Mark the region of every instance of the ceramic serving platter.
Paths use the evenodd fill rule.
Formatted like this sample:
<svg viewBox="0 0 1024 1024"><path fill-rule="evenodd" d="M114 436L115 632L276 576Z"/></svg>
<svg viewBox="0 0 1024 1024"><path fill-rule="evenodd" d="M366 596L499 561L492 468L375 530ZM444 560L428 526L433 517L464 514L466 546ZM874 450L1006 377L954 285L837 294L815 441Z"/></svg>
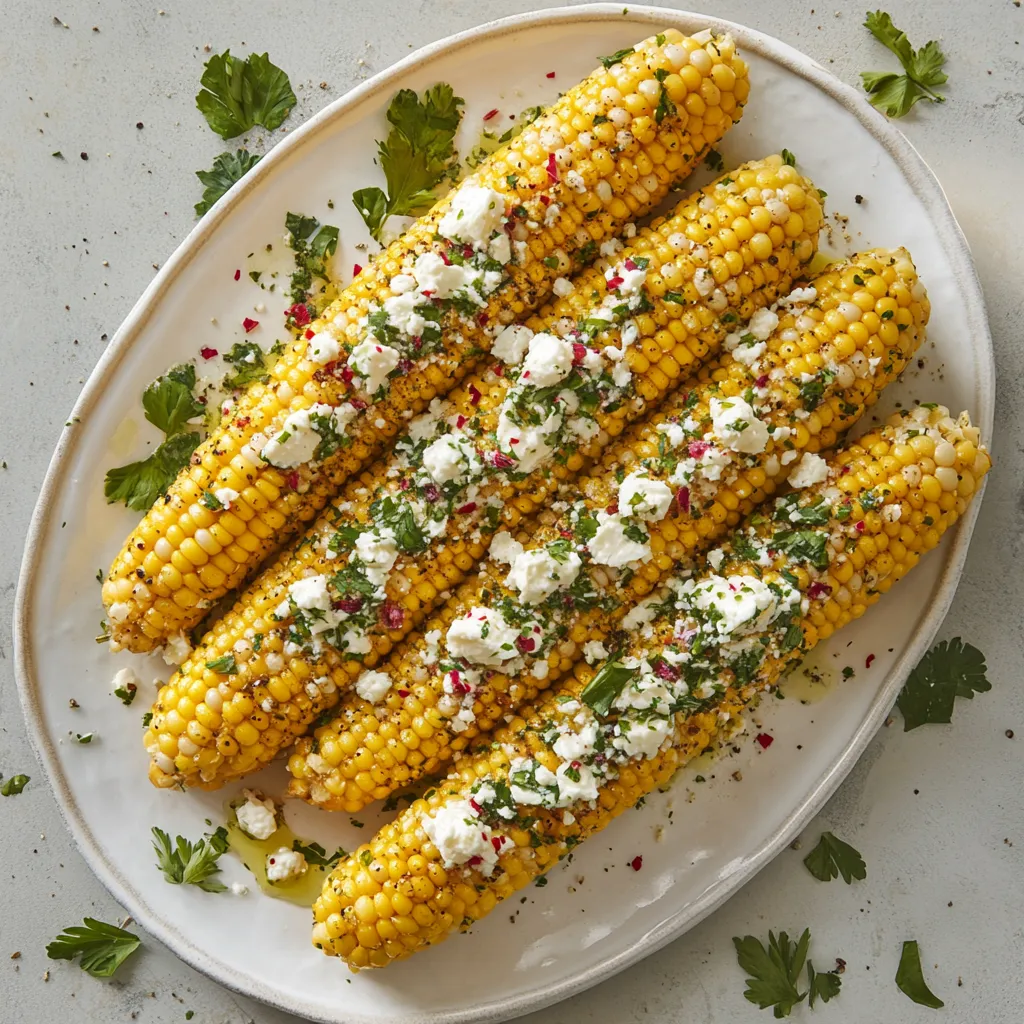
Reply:
<svg viewBox="0 0 1024 1024"><path fill-rule="evenodd" d="M164 882L150 847L150 826L196 838L224 816L224 802L238 790L210 794L156 791L148 782L139 720L153 690L126 709L110 693L110 678L129 659L93 642L102 613L96 572L108 564L132 526L133 514L103 501L105 469L142 456L157 439L142 417L142 388L173 363L195 357L203 345L224 351L242 337L241 320L268 298L248 277L250 255L281 239L286 210L312 213L342 229L336 266L346 280L353 263L365 263L366 231L349 199L353 190L378 181L374 140L385 131L384 111L395 91L447 81L467 100L460 152L469 151L490 108L505 115L551 100L594 68L597 55L617 51L669 24L689 33L709 27L731 31L750 66L752 94L745 116L720 147L728 165L789 148L828 197L832 228L822 247L836 255L875 245L909 247L933 299L933 316L923 360L884 400L883 409L920 399L967 409L990 438L995 374L982 298L968 249L936 180L907 140L857 94L799 51L753 30L694 14L620 5L575 6L496 22L431 45L360 86L293 132L191 232L139 300L88 382L54 456L32 523L16 609L17 666L28 726L69 825L95 873L144 928L196 968L233 989L316 1021L409 1024L506 1019L577 993L651 953L701 920L780 851L837 787L886 715L907 673L927 648L955 590L979 503L956 530L890 597L816 656L828 676L849 663L858 673L814 703L773 700L757 713L760 730L775 737L768 750L750 742L695 783L692 771L585 846L522 902L406 963L356 977L309 946L310 911L259 893L214 895ZM358 845L384 815L362 814L363 830L342 817L289 805L286 818L297 832L328 847ZM270 794L284 794L285 771L277 764L255 779ZM166 677L168 668L157 659L134 659L143 680ZM267 345L282 322L276 302L262 318ZM226 881L252 882L241 863L224 857ZM74 742L75 732L97 736L87 747ZM627 866L642 854L642 870Z"/></svg>

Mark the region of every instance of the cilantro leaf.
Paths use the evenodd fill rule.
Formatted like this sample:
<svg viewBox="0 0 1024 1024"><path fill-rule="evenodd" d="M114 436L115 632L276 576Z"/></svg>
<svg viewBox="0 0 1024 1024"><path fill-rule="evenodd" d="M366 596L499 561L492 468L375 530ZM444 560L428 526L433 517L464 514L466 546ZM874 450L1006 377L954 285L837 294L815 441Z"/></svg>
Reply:
<svg viewBox="0 0 1024 1024"><path fill-rule="evenodd" d="M814 970L812 962L808 959L807 966L808 982L809 986L808 995L808 1006L813 1009L818 998L825 1004L838 995L841 985L841 978L834 972L819 973Z"/></svg>
<svg viewBox="0 0 1024 1024"><path fill-rule="evenodd" d="M111 977L117 969L142 943L139 937L121 928L87 917L84 921L84 926L70 926L46 947L47 956L51 959L73 960L80 956L80 967L94 977Z"/></svg>
<svg viewBox="0 0 1024 1024"><path fill-rule="evenodd" d="M435 188L458 167L454 140L462 115L460 108L464 103L447 83L440 83L424 92L422 100L412 90L402 89L393 97L386 116L392 126L386 140L378 142L378 159L387 183L387 193L376 187L361 189L353 193L353 202L374 238L379 241L382 227L391 215L416 215L430 208L436 199Z"/></svg>
<svg viewBox="0 0 1024 1024"><path fill-rule="evenodd" d="M182 468L188 465L191 455L202 439L198 433L176 434L164 442L146 459L109 470L105 476L104 493L108 503L122 502L135 511L146 511L167 490Z"/></svg>
<svg viewBox="0 0 1024 1024"><path fill-rule="evenodd" d="M235 372L225 376L222 385L229 389L243 389L255 380L264 383L269 379L266 362L266 354L256 342L236 342L228 353L223 354L224 360L235 367Z"/></svg>
<svg viewBox="0 0 1024 1024"><path fill-rule="evenodd" d="M903 76L893 72L861 72L863 86L872 104L892 118L902 117L921 99L933 102L945 102L945 98L933 89L947 82L948 77L941 69L946 59L937 42L932 39L916 52L912 47L906 34L893 25L890 15L881 11L869 12L864 24L874 36L897 56L905 72Z"/></svg>
<svg viewBox="0 0 1024 1024"><path fill-rule="evenodd" d="M180 836L176 837L173 847L169 834L156 827L152 827L153 847L157 855L157 863L165 878L170 884L192 884L207 892L217 893L226 891L226 886L212 877L220 872L217 861L227 848L225 837L215 833L194 844Z"/></svg>
<svg viewBox="0 0 1024 1024"><path fill-rule="evenodd" d="M608 715L612 704L635 675L637 670L626 667L617 661L617 655L613 655L592 678L582 692L580 699L589 706L597 715L604 716Z"/></svg>
<svg viewBox="0 0 1024 1024"><path fill-rule="evenodd" d="M250 153L244 149L238 149L235 153L225 152L215 157L211 170L194 172L204 188L201 200L195 204L196 216L202 216L238 181L260 161L261 157Z"/></svg>
<svg viewBox="0 0 1024 1024"><path fill-rule="evenodd" d="M812 875L822 881L827 882L841 874L846 884L851 884L853 879L862 880L866 878L866 865L860 853L850 845L835 837L833 833L827 831L822 833L818 843L808 856L804 858L804 864Z"/></svg>
<svg viewBox="0 0 1024 1024"><path fill-rule="evenodd" d="M271 131L280 126L296 103L296 98L286 73L270 61L267 54L250 54L245 60L232 56L228 49L222 54L214 54L206 64L201 80L201 89L196 98L196 106L203 114L212 130L225 139L237 137L258 124Z"/></svg>
<svg viewBox="0 0 1024 1024"><path fill-rule="evenodd" d="M787 1016L808 995L797 991L797 979L803 969L810 938L810 930L806 929L794 947L786 932L780 932L777 938L770 930L768 949L755 936L733 937L739 965L748 975L744 998L764 1009L773 1007L776 1019Z"/></svg>
<svg viewBox="0 0 1024 1024"><path fill-rule="evenodd" d="M943 1008L944 1002L932 993L924 980L918 944L916 940L903 942L902 952L895 979L898 988L914 1002L934 1009Z"/></svg>
<svg viewBox="0 0 1024 1024"><path fill-rule="evenodd" d="M17 774L7 779L0 787L0 795L7 797L21 794L31 778L24 774Z"/></svg>
<svg viewBox="0 0 1024 1024"><path fill-rule="evenodd" d="M904 731L909 731L924 724L951 722L955 697L973 698L974 693L988 692L992 685L987 679L984 655L976 648L957 638L939 643L925 655L911 673L897 700L897 704L904 718Z"/></svg>
<svg viewBox="0 0 1024 1024"><path fill-rule="evenodd" d="M414 554L422 552L428 547L429 541L422 528L417 521L412 507L409 503L387 496L371 505L371 512L375 520L393 531L398 548L405 553Z"/></svg>
<svg viewBox="0 0 1024 1024"><path fill-rule="evenodd" d="M146 419L169 436L178 435L186 426L188 420L201 415L205 412L205 406L198 402L192 393L195 383L195 368L189 364L176 367L150 384L143 393L142 402Z"/></svg>

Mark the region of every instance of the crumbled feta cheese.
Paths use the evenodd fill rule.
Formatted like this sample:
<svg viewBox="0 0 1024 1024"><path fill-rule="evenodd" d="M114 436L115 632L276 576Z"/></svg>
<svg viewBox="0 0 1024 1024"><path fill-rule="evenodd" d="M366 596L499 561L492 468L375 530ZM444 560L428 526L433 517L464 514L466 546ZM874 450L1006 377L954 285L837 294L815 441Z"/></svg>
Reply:
<svg viewBox="0 0 1024 1024"><path fill-rule="evenodd" d="M431 401L427 412L422 413L411 420L408 427L408 435L411 441L415 444L435 434L445 415L447 404L440 399L436 398Z"/></svg>
<svg viewBox="0 0 1024 1024"><path fill-rule="evenodd" d="M112 691L119 689L130 690L137 690L142 682L131 667L123 667L116 672L112 680L111 687Z"/></svg>
<svg viewBox="0 0 1024 1024"><path fill-rule="evenodd" d="M231 505L239 496L239 492L227 487L221 487L213 491L214 496L220 503L222 507L226 510L230 509Z"/></svg>
<svg viewBox="0 0 1024 1024"><path fill-rule="evenodd" d="M578 728L563 728L552 746L553 752L564 761L569 762L586 759L595 753L598 729L595 722L587 722Z"/></svg>
<svg viewBox="0 0 1024 1024"><path fill-rule="evenodd" d="M770 309L763 308L756 311L750 319L747 329L748 333L752 334L756 341L766 341L779 324L779 316Z"/></svg>
<svg viewBox="0 0 1024 1024"><path fill-rule="evenodd" d="M523 551L523 545L517 541L506 531L502 530L494 536L489 549L489 556L494 561L511 565Z"/></svg>
<svg viewBox="0 0 1024 1024"><path fill-rule="evenodd" d="M777 305L781 307L788 307L800 304L806 304L814 302L817 297L817 291L812 285L811 287L795 288L786 296L779 299Z"/></svg>
<svg viewBox="0 0 1024 1024"><path fill-rule="evenodd" d="M575 291L575 287L571 281L564 277L558 277L554 282L552 288L553 293L559 298L568 296Z"/></svg>
<svg viewBox="0 0 1024 1024"><path fill-rule="evenodd" d="M789 484L794 488L804 488L825 481L828 475L828 465L825 459L816 454L806 452L800 462L796 465L789 478Z"/></svg>
<svg viewBox="0 0 1024 1024"><path fill-rule="evenodd" d="M474 459L475 453L473 448L466 436L448 434L437 439L424 450L422 458L423 466L435 483L442 484L454 481L461 481L466 470Z"/></svg>
<svg viewBox="0 0 1024 1024"><path fill-rule="evenodd" d="M694 285L698 293L701 297L706 297L710 295L715 288L715 280L712 274L705 268L701 267L696 270L693 280Z"/></svg>
<svg viewBox="0 0 1024 1024"><path fill-rule="evenodd" d="M654 716L640 721L629 719L622 720L620 724L621 733L613 738L612 745L627 757L649 759L655 757L673 734L673 723L670 718Z"/></svg>
<svg viewBox="0 0 1024 1024"><path fill-rule="evenodd" d="M508 625L499 611L475 606L468 614L455 620L449 628L446 638L449 653L454 657L463 658L472 663L499 669L504 662L519 656L515 643L519 635L518 630Z"/></svg>
<svg viewBox="0 0 1024 1024"><path fill-rule="evenodd" d="M781 595L757 577L737 575L725 578L715 575L710 575L699 581L688 580L678 591L681 604L698 612L715 612L715 619L706 627L720 636L751 633L764 629L780 613L800 603L800 592L783 581L773 585L781 590Z"/></svg>
<svg viewBox="0 0 1024 1024"><path fill-rule="evenodd" d="M640 602L632 608L622 621L622 628L629 631L635 631L653 621L656 615L656 600L652 598Z"/></svg>
<svg viewBox="0 0 1024 1024"><path fill-rule="evenodd" d="M739 452L753 454L763 452L769 439L767 425L759 419L750 404L741 398L718 399L713 397L710 402L710 408L714 433L724 447Z"/></svg>
<svg viewBox="0 0 1024 1024"><path fill-rule="evenodd" d="M343 433L349 422L355 417L357 410L349 402L336 407L321 403L316 403L308 408L297 411L287 416L280 432L266 443L259 454L265 462L278 468L293 469L313 458L322 439L316 424L317 419L330 420L332 429L337 433Z"/></svg>
<svg viewBox="0 0 1024 1024"><path fill-rule="evenodd" d="M570 586L577 577L582 566L581 558L574 552L570 552L560 559L556 559L544 548L524 551L517 556L505 581L506 585L517 590L521 601L528 605L537 605L557 590Z"/></svg>
<svg viewBox="0 0 1024 1024"><path fill-rule="evenodd" d="M493 233L503 231L505 216L505 198L503 194L493 189L466 181L454 194L449 208L438 224L438 233L444 237L468 244L479 250L486 249Z"/></svg>
<svg viewBox="0 0 1024 1024"><path fill-rule="evenodd" d="M594 640L596 641L587 641L583 646L583 656L588 665L593 665L608 658L609 653L603 642Z"/></svg>
<svg viewBox="0 0 1024 1024"><path fill-rule="evenodd" d="M390 676L383 672L369 669L362 672L355 683L355 690L360 697L371 703L378 703L391 687L392 683Z"/></svg>
<svg viewBox="0 0 1024 1024"><path fill-rule="evenodd" d="M492 354L508 365L517 365L522 361L530 342L534 335L529 328L519 325L508 325L498 334L493 343L491 349Z"/></svg>
<svg viewBox="0 0 1024 1024"><path fill-rule="evenodd" d="M320 574L302 578L289 585L289 596L299 609L327 611L331 608L331 596L328 589L328 576Z"/></svg>
<svg viewBox="0 0 1024 1024"><path fill-rule="evenodd" d="M611 514L600 511L597 516L599 526L595 534L589 541L587 545L594 563L620 567L636 560L647 561L652 555L649 543L633 540L624 533L626 527L620 514Z"/></svg>
<svg viewBox="0 0 1024 1024"><path fill-rule="evenodd" d="M340 343L327 331L320 331L307 341L306 358L313 362L322 365L337 359L340 354Z"/></svg>
<svg viewBox="0 0 1024 1024"><path fill-rule="evenodd" d="M416 309L426 301L419 292L411 291L406 291L386 299L383 305L383 310L387 314L389 325L409 337L414 338L421 335L426 325L426 318ZM415 282L410 275L400 275L404 277L409 277Z"/></svg>
<svg viewBox="0 0 1024 1024"><path fill-rule="evenodd" d="M253 838L260 841L268 839L278 828L275 803L271 800L262 798L255 792L246 788L243 792L246 801L237 807L235 812L237 822L242 831Z"/></svg>
<svg viewBox="0 0 1024 1024"><path fill-rule="evenodd" d="M636 295L642 290L647 278L648 269L635 266L631 269L626 266L626 261L620 264L606 272L606 280L610 282L617 278L621 280L616 289L620 295Z"/></svg>
<svg viewBox="0 0 1024 1024"><path fill-rule="evenodd" d="M246 896L249 892L249 888L242 883L234 882L229 887L231 894L235 896Z"/></svg>
<svg viewBox="0 0 1024 1024"><path fill-rule="evenodd" d="M388 345L381 344L368 338L353 349L349 358L349 366L360 376L364 378L364 386L369 395L374 395L386 382L390 373L396 368L401 358L401 353L396 349Z"/></svg>
<svg viewBox="0 0 1024 1024"><path fill-rule="evenodd" d="M429 293L432 298L447 299L459 292L468 292L476 278L482 275L480 271L469 265L460 265L456 264L446 265L439 255L433 252L428 252L420 255L413 266L419 291ZM480 298L477 294L475 301ZM479 303L483 305L482 298Z"/></svg>
<svg viewBox="0 0 1024 1024"><path fill-rule="evenodd" d="M510 413L510 404L507 398L499 415L496 436L502 450L517 459L516 472L530 473L548 459L554 450L554 446L548 443L557 433L562 423L562 412L557 407L550 412L541 424L523 424L515 422ZM542 413L547 412L540 406L534 406Z"/></svg>
<svg viewBox="0 0 1024 1024"><path fill-rule="evenodd" d="M367 577L378 586L382 586L398 555L398 548L395 536L392 530L386 527L379 527L374 530L363 531L356 540L354 551L364 564Z"/></svg>
<svg viewBox="0 0 1024 1024"><path fill-rule="evenodd" d="M529 348L522 366L521 382L540 388L551 386L565 378L572 369L574 352L572 343L555 335L547 333L540 333L533 336L529 343Z"/></svg>
<svg viewBox="0 0 1024 1024"><path fill-rule="evenodd" d="M422 816L422 827L442 858L443 867L450 869L468 863L486 877L490 876L497 865L499 853L495 847L501 848L508 840L505 836L495 834L489 826L481 820L469 800L460 799L448 802L431 814Z"/></svg>
<svg viewBox="0 0 1024 1024"><path fill-rule="evenodd" d="M162 657L168 665L180 666L191 654L193 648L184 633L180 632L169 637L161 650Z"/></svg>
<svg viewBox="0 0 1024 1024"><path fill-rule="evenodd" d="M621 513L628 516L635 516L650 521L659 521L665 517L673 499L672 490L662 481L652 480L648 477L639 473L630 473L621 483L618 496L618 505Z"/></svg>
<svg viewBox="0 0 1024 1024"><path fill-rule="evenodd" d="M266 871L267 881L272 884L290 881L298 878L306 873L308 866L304 854L286 847L282 847L275 852L268 855L266 861Z"/></svg>

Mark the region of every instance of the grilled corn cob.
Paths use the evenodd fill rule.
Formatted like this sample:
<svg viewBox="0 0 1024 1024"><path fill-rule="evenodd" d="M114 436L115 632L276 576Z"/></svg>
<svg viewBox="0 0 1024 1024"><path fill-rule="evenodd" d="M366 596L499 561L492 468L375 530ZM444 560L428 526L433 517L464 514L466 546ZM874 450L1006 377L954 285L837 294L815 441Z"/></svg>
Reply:
<svg viewBox="0 0 1024 1024"><path fill-rule="evenodd" d="M821 471L824 462L813 452L831 446L901 371L921 340L929 305L906 250L879 250L852 258L791 293L777 311L761 310L725 343L732 353L698 375L698 383L604 453L601 466L573 488L584 496L513 535L498 534L481 571L426 623L426 632L400 646L381 671L372 670L373 703L356 692L343 697L334 720L299 742L289 760L290 792L326 808L353 811L430 772L570 669L581 651L598 651L615 628L635 629L637 612L622 616L682 559L708 546L789 476L801 483Z"/></svg>
<svg viewBox="0 0 1024 1024"><path fill-rule="evenodd" d="M498 523L512 528L541 506L550 489L569 478L721 345L732 328L784 295L814 252L821 215L816 189L777 155L744 165L681 203L671 217L655 221L622 250L606 245L614 264L602 263L574 278L574 289L529 321L499 337L495 351L507 360L451 392L447 403L413 423L388 462L377 464L347 485L294 552L283 556L252 584L158 697L146 742L154 757L150 776L158 786L188 781L210 786L262 766L306 728L358 674L375 663L440 600L439 594L460 583L484 553ZM235 672L208 701L207 664L232 654ZM766 252L752 243L760 227L769 244ZM715 283L709 292L701 273Z"/></svg>
<svg viewBox="0 0 1024 1024"><path fill-rule="evenodd" d="M113 644L135 651L148 651L197 624L210 607L322 508L333 491L401 430L403 415L420 410L467 374L503 325L521 319L540 305L560 278L590 260L598 245L620 233L628 221L651 210L740 115L748 92L746 67L728 37L701 42L668 29L569 91L514 140L494 154L357 276L315 323L304 305L286 311L302 331L271 370L269 383L252 385L129 537L102 589ZM236 494L227 507L209 507L203 496L225 490Z"/></svg>
<svg viewBox="0 0 1024 1024"><path fill-rule="evenodd" d="M651 606L652 622L631 637L619 656L596 671L583 667L554 695L498 731L441 783L332 871L314 908L313 943L327 954L343 957L352 968L383 967L476 922L658 786L726 729L746 703L775 686L792 662L860 614L908 572L961 516L991 462L965 414L956 422L942 408L929 407L907 412L830 459L824 480L779 499L716 552L715 567L673 578Z"/></svg>

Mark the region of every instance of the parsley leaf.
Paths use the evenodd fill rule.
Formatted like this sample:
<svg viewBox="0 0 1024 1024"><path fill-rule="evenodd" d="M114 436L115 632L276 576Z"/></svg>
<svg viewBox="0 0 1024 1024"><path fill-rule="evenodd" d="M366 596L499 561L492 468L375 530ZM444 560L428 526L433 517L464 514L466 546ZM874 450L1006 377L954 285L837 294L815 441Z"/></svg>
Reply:
<svg viewBox="0 0 1024 1024"><path fill-rule="evenodd" d="M176 837L174 847L168 834L157 827L152 827L153 847L157 855L158 866L170 884L192 884L207 892L217 893L226 891L226 886L212 877L220 872L217 861L227 848L226 835L220 835L220 830L194 844L180 836Z"/></svg>
<svg viewBox="0 0 1024 1024"><path fill-rule="evenodd" d="M913 50L906 34L893 25L890 15L881 11L869 12L864 24L874 36L898 57L906 74L900 75L894 72L861 72L863 88L869 94L870 102L889 116L896 118L905 116L918 101L923 99L933 102L945 102L945 97L935 92L934 87L944 84L948 77L941 69L946 59L936 40L929 41L919 50Z"/></svg>
<svg viewBox="0 0 1024 1024"><path fill-rule="evenodd" d="M743 938L733 937L739 965L748 975L745 998L763 1009L773 1006L776 1019L788 1016L796 1005L808 995L797 991L797 978L803 969L810 938L810 930L806 929L794 947L786 932L780 932L778 936L769 930L769 944L767 950L756 937L749 935Z"/></svg>
<svg viewBox="0 0 1024 1024"><path fill-rule="evenodd" d="M286 216L286 225L295 259L296 269L291 275L290 292L293 304L307 302L314 279L329 280L327 262L336 253L339 237L339 229L331 225L321 225L316 217L288 212Z"/></svg>
<svg viewBox="0 0 1024 1024"><path fill-rule="evenodd" d="M202 88L196 97L196 106L203 114L212 130L225 139L237 137L258 124L271 131L280 126L296 103L296 98L286 73L270 61L267 54L250 54L245 60L232 56L228 49L222 54L214 54L205 65L201 81Z"/></svg>
<svg viewBox="0 0 1024 1024"><path fill-rule="evenodd" d="M201 441L199 433L178 434L164 442L146 459L109 470L105 478L104 493L108 503L122 502L135 511L146 511L167 490L182 468L188 465L192 453Z"/></svg>
<svg viewBox="0 0 1024 1024"><path fill-rule="evenodd" d="M326 868L332 867L341 859L347 855L345 850L339 847L333 854L329 855L321 844L314 842L304 843L298 839L294 839L292 849L303 854L308 864L312 866L320 866Z"/></svg>
<svg viewBox="0 0 1024 1024"><path fill-rule="evenodd" d="M196 216L202 216L238 181L260 161L261 157L250 153L244 149L239 149L234 153L226 152L215 157L211 170L194 172L204 188L201 200L195 204Z"/></svg>
<svg viewBox="0 0 1024 1024"><path fill-rule="evenodd" d="M255 381L266 383L269 378L266 362L266 354L256 342L236 342L228 352L223 355L224 360L236 368L234 373L226 375L222 382L222 386L228 389L243 389Z"/></svg>
<svg viewBox="0 0 1024 1024"><path fill-rule="evenodd" d="M862 880L866 878L866 865L860 853L850 845L835 837L833 833L827 831L822 833L818 843L808 856L804 858L804 864L812 875L823 882L828 882L841 874L846 884L851 884L853 879Z"/></svg>
<svg viewBox="0 0 1024 1024"><path fill-rule="evenodd" d="M416 554L426 550L430 541L417 521L412 506L407 502L387 496L380 501L372 504L371 510L374 520L391 529L395 536L395 543L403 553Z"/></svg>
<svg viewBox="0 0 1024 1024"><path fill-rule="evenodd" d="M111 977L117 969L142 943L139 937L119 927L86 917L83 926L70 926L46 947L47 956L51 959L73 960L80 956L80 967L94 977Z"/></svg>
<svg viewBox="0 0 1024 1024"><path fill-rule="evenodd" d="M939 643L925 655L911 673L897 700L897 704L904 718L904 732L924 724L951 722L955 696L972 699L975 692L981 693L991 690L991 683L987 680L984 655L976 648L957 638Z"/></svg>
<svg viewBox="0 0 1024 1024"><path fill-rule="evenodd" d="M435 188L458 167L454 140L462 115L460 108L464 103L447 83L440 83L424 92L422 101L413 90L402 89L393 97L386 116L392 126L386 140L378 143L378 160L387 182L387 193L375 186L353 192L353 202L373 236L379 242L382 226L391 215L416 215L430 208L436 199Z"/></svg>
<svg viewBox="0 0 1024 1024"><path fill-rule="evenodd" d="M617 655L613 655L593 677L583 690L580 699L589 706L597 715L604 716L608 715L612 704L635 675L637 670L626 667L617 661Z"/></svg>
<svg viewBox="0 0 1024 1024"><path fill-rule="evenodd" d="M828 569L829 561L827 546L827 535L824 531L806 530L791 530L774 533L770 546L790 555L795 560L806 562L820 569Z"/></svg>
<svg viewBox="0 0 1024 1024"><path fill-rule="evenodd" d="M27 784L30 780L30 777L24 774L18 774L11 777L0 786L0 795L7 797L21 794Z"/></svg>
<svg viewBox="0 0 1024 1024"><path fill-rule="evenodd" d="M234 655L234 653L206 662L206 668L218 673L229 675L233 675L237 674L238 670Z"/></svg>
<svg viewBox="0 0 1024 1024"><path fill-rule="evenodd" d="M146 419L169 436L180 433L187 425L188 420L204 414L205 406L198 402L193 395L196 379L194 367L188 363L173 368L148 386L143 393L142 402Z"/></svg>
<svg viewBox="0 0 1024 1024"><path fill-rule="evenodd" d="M934 1009L943 1008L944 1002L932 993L924 980L918 944L916 940L903 942L901 957L895 979L898 988L914 1002Z"/></svg>
<svg viewBox="0 0 1024 1024"><path fill-rule="evenodd" d="M808 994L808 1006L813 1009L818 998L824 1003L838 995L841 985L841 980L838 974L830 972L819 973L814 970L812 962L808 960L807 969L809 989Z"/></svg>

